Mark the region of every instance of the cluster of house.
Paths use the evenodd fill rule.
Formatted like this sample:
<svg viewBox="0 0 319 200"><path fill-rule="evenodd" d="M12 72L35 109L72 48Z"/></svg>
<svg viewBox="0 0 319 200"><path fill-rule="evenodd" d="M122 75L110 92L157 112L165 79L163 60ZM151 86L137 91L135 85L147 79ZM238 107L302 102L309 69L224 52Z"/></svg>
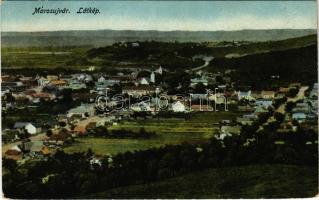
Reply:
<svg viewBox="0 0 319 200"><path fill-rule="evenodd" d="M300 88L301 84L292 84L288 87L281 87L274 90L253 91L249 90L235 90L228 74L232 72L227 70L224 74L218 73L215 74L198 71L190 80L190 87L194 88L199 84L206 86L213 83L218 83L218 90L212 91L207 89L205 93L193 93L182 97L178 95L170 95L158 84L156 84L157 77L163 74L164 69L160 68L148 72L149 76L139 76L139 69L127 74L119 73L113 76L109 76L99 73L83 73L67 75L53 75L30 77L19 75L1 75L2 101L2 110L29 105L36 105L44 101L54 101L60 98L59 93L62 89L72 89L72 99L78 101L82 102L82 104L66 111L64 115L58 116L58 121L63 121L68 125L62 128L56 125L50 127L56 131L43 142L42 146L47 153L47 148L60 146L71 140L72 136L86 133L89 126L103 126L107 123L115 125L118 121L130 116L130 112L149 112L153 113L162 110L168 110L173 112L180 113L223 110L228 111L228 106L233 105L238 111L243 112L242 116L237 118L235 123L225 120L220 129L220 134L216 136L220 139L232 134L239 134L243 125L251 125L258 117L262 113L267 113L269 108L273 106L275 100L285 97L292 87ZM105 115L101 115L97 112L96 105L96 98L98 94L103 94L113 87L118 84L122 85L121 92L125 98L135 97L139 97L143 95L149 95L149 99L136 102L129 104L129 110L126 105L121 112L112 112ZM308 119L316 119L318 106L317 102L318 84L315 83L308 95L297 101L295 106L290 113L285 113L285 119L287 123L282 125L282 129L287 129L290 119L294 119L300 122L304 122ZM46 132L41 125L31 122L16 122L13 129L19 132L26 132L32 135ZM17 147L8 150L9 154L18 155L25 151ZM110 97L108 104L117 104L116 99ZM64 128L68 128L69 132L60 131ZM82 89L88 89L88 91L80 92ZM4 130L2 134L6 134Z"/></svg>
<svg viewBox="0 0 319 200"><path fill-rule="evenodd" d="M308 96L306 96L302 99L297 102L296 103L295 107L293 108L291 112L292 114L292 119L294 119L298 121L300 123L304 122L308 119L316 119L318 114L318 83L315 83L310 91Z"/></svg>
<svg viewBox="0 0 319 200"><path fill-rule="evenodd" d="M237 96L239 100L244 98L250 101L245 106L238 106L238 111L247 112L241 116L243 117L237 117L235 122L228 120L223 120L219 129L219 133L214 136L218 139L221 140L228 136L236 135L240 134L243 125L252 125L258 118L259 114L263 113L267 113L269 108L273 108L274 101L281 98L285 97L289 91L289 88L284 88L280 87L276 92L272 91L262 91L262 92L253 94L251 91L245 92L238 92ZM291 111L277 109L275 112L280 112L284 118L276 132L282 133L293 132L297 131L297 126L293 122L294 120L303 126L305 122L313 122L317 125L318 113L318 83L315 83L311 89L308 95L303 95L295 100L293 98L292 100L288 98L288 102L290 101L295 103L295 105ZM270 122L275 120L274 116L270 118ZM313 127L310 127L317 131L317 126ZM293 83L291 87L295 87L297 85ZM286 101L283 105L284 109L286 105ZM254 141L247 141L247 145L248 143ZM298 84L298 88L302 85ZM264 124L267 125L269 121ZM259 132L262 128L260 126Z"/></svg>
<svg viewBox="0 0 319 200"><path fill-rule="evenodd" d="M58 98L58 91L62 89L71 89L74 91L73 96L74 99L88 99L93 100L97 93L104 92L111 87L117 84L123 84L132 85L123 88L124 92L131 94L144 94L152 92L154 88L152 85L155 83L156 75L160 75L164 72L160 66L158 69L150 71L150 77L138 77L139 70L133 70L133 72L129 74L118 73L117 75L111 76L106 76L105 74L97 73L90 74L86 73L73 74L69 75L47 75L46 77L40 76L32 77L28 77L21 75L2 75L1 80L2 98L6 94L11 94L15 99L15 103L19 105L26 105L26 102L35 103L39 103L43 100L47 101L51 101ZM85 89L89 88L90 92L86 94L80 93L76 93L77 90ZM9 102L4 104L6 108L15 106ZM91 86L93 83L94 87Z"/></svg>

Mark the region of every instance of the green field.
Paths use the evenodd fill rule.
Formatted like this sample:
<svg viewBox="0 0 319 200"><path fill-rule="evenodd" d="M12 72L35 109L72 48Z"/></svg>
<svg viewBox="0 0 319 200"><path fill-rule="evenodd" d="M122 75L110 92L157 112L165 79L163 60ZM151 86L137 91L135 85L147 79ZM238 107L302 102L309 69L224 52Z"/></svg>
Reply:
<svg viewBox="0 0 319 200"><path fill-rule="evenodd" d="M207 141L211 138L218 127L218 122L223 119L231 119L240 115L240 113L222 112L201 112L196 114L187 120L181 119L159 119L161 120L154 119L146 120L124 121L115 126L111 126L110 130L126 129L127 130L139 131L141 127L144 127L147 132L156 132L156 136L146 139L124 139L102 138L94 138L90 137L86 138L77 138L75 143L65 148L64 150L71 153L76 152L84 152L91 148L95 153L103 155L108 153L113 154L121 152L150 149L148 148L159 147L168 144L176 145L184 142L193 143L201 143Z"/></svg>
<svg viewBox="0 0 319 200"><path fill-rule="evenodd" d="M151 198L155 199L158 198L204 198L209 199L216 198L297 198L314 197L318 192L318 175L317 168L313 167L308 167L284 165L259 165L255 166L249 166L225 168L211 169L193 173L179 177L142 185L136 185L125 187L117 188L84 197L85 198L119 198L123 199L128 198L146 199Z"/></svg>
<svg viewBox="0 0 319 200"><path fill-rule="evenodd" d="M83 47L27 47L23 48L2 48L2 65L5 69L16 68L48 68L67 67L73 69L82 69L82 66L89 66L83 58L85 58L86 52L89 48Z"/></svg>

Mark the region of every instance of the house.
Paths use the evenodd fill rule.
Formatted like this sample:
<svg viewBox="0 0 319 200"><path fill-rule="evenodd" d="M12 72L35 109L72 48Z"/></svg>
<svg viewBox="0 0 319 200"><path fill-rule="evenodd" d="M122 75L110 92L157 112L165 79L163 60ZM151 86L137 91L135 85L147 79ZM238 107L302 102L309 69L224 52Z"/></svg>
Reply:
<svg viewBox="0 0 319 200"><path fill-rule="evenodd" d="M275 98L275 92L273 91L262 91L261 94L262 98L265 99L271 99Z"/></svg>
<svg viewBox="0 0 319 200"><path fill-rule="evenodd" d="M185 112L185 105L179 101L176 102L172 104L172 108L173 112Z"/></svg>
<svg viewBox="0 0 319 200"><path fill-rule="evenodd" d="M46 79L49 81L53 81L58 80L58 76L54 75L47 75Z"/></svg>
<svg viewBox="0 0 319 200"><path fill-rule="evenodd" d="M97 94L93 93L72 93L72 97L73 101L89 102L94 102L95 98L96 100Z"/></svg>
<svg viewBox="0 0 319 200"><path fill-rule="evenodd" d="M258 118L258 116L253 113L249 114L245 114L244 113L243 118L245 118L249 119L254 120Z"/></svg>
<svg viewBox="0 0 319 200"><path fill-rule="evenodd" d="M94 156L92 156L92 159L91 157L89 161L91 169L94 169L94 166L102 166L102 159L99 159Z"/></svg>
<svg viewBox="0 0 319 200"><path fill-rule="evenodd" d="M98 78L98 82L105 82L106 80L107 79L103 77L105 76L101 76Z"/></svg>
<svg viewBox="0 0 319 200"><path fill-rule="evenodd" d="M318 97L318 83L314 83L312 90L310 92L309 97L315 99Z"/></svg>
<svg viewBox="0 0 319 200"><path fill-rule="evenodd" d="M72 75L72 79L74 79L78 81L83 82L83 81L85 82L89 82L93 80L93 77L92 76L85 73L80 73L82 74L74 74ZM60 79L62 79L61 77Z"/></svg>
<svg viewBox="0 0 319 200"><path fill-rule="evenodd" d="M75 108L70 109L67 113L67 117L70 118L74 116L80 117L81 118L85 118L89 116L93 116L95 112L94 104L83 104Z"/></svg>
<svg viewBox="0 0 319 200"><path fill-rule="evenodd" d="M192 104L191 107L191 111L212 111L214 110L210 105L204 104L203 105L199 104Z"/></svg>
<svg viewBox="0 0 319 200"><path fill-rule="evenodd" d="M42 152L42 150L44 146L44 145L43 141L32 141L34 142L30 142L29 141L30 145L28 149L30 152Z"/></svg>
<svg viewBox="0 0 319 200"><path fill-rule="evenodd" d="M254 110L254 108L252 106L248 105L239 105L238 107L238 111L245 112L250 112Z"/></svg>
<svg viewBox="0 0 319 200"><path fill-rule="evenodd" d="M219 122L222 124L230 124L231 122L232 121L228 119L224 119Z"/></svg>
<svg viewBox="0 0 319 200"><path fill-rule="evenodd" d="M219 132L221 134L227 134L234 135L232 134L239 135L241 131L241 126L237 125L235 126L223 125L225 126L221 126Z"/></svg>
<svg viewBox="0 0 319 200"><path fill-rule="evenodd" d="M141 85L137 86L129 86L123 87L122 92L122 94L126 94L134 96L139 96L146 95L150 94L155 93L156 89L155 87L146 85Z"/></svg>
<svg viewBox="0 0 319 200"><path fill-rule="evenodd" d="M252 98L255 99L262 99L262 96L260 91L252 91L251 94Z"/></svg>
<svg viewBox="0 0 319 200"><path fill-rule="evenodd" d="M203 78L195 78L191 79L191 83L190 86L193 87L200 83L201 83L206 86L208 85L208 80L202 77Z"/></svg>
<svg viewBox="0 0 319 200"><path fill-rule="evenodd" d="M307 116L306 115L305 113L293 113L292 115L292 119L297 120L299 122L304 122L305 121Z"/></svg>
<svg viewBox="0 0 319 200"><path fill-rule="evenodd" d="M120 80L114 79L105 79L104 77L100 77L96 83L95 81L95 89L98 90L98 91L107 89L107 88L115 85L120 83Z"/></svg>
<svg viewBox="0 0 319 200"><path fill-rule="evenodd" d="M42 99L46 101L47 101L51 100L55 98L55 96L45 92L38 92L40 93L35 93L31 95L31 98L36 99Z"/></svg>
<svg viewBox="0 0 319 200"><path fill-rule="evenodd" d="M242 125L252 125L253 124L253 120L248 118L241 117L237 117L236 122Z"/></svg>
<svg viewBox="0 0 319 200"><path fill-rule="evenodd" d="M278 93L287 94L289 92L289 88L287 87L281 87L278 89Z"/></svg>
<svg viewBox="0 0 319 200"><path fill-rule="evenodd" d="M106 82L99 82L99 81L95 83L95 90L100 91L104 91L109 87L111 86Z"/></svg>
<svg viewBox="0 0 319 200"><path fill-rule="evenodd" d="M47 79L43 77L41 77L37 79L38 85L39 86L44 86L50 83L51 82Z"/></svg>
<svg viewBox="0 0 319 200"><path fill-rule="evenodd" d="M262 106L257 106L255 109L254 114L259 115L257 114L266 113L269 111L264 107Z"/></svg>
<svg viewBox="0 0 319 200"><path fill-rule="evenodd" d="M311 108L309 104L304 102L300 102L302 103L297 103L296 105L292 110L293 113L297 113L300 112L305 113L309 113L311 112Z"/></svg>
<svg viewBox="0 0 319 200"><path fill-rule="evenodd" d="M216 105L217 104L227 104L228 100L228 97L230 100L229 96L230 98L229 92L224 92L226 93L222 93L210 94L208 98L210 101L214 101Z"/></svg>
<svg viewBox="0 0 319 200"><path fill-rule="evenodd" d="M253 99L251 95L251 91L250 90L248 91L239 91L237 92L237 96L238 100L246 99L247 100L252 100Z"/></svg>
<svg viewBox="0 0 319 200"><path fill-rule="evenodd" d="M4 157L15 160L19 160L22 159L22 154L23 156L22 150L17 146L15 146L9 149L5 152Z"/></svg>
<svg viewBox="0 0 319 200"><path fill-rule="evenodd" d="M71 134L64 130L61 130L60 132L56 134L52 134L48 140L46 141L50 144L61 145L66 144L64 143L71 139Z"/></svg>
<svg viewBox="0 0 319 200"><path fill-rule="evenodd" d="M74 76L75 75L60 75L59 79L62 80L69 82L73 80Z"/></svg>
<svg viewBox="0 0 319 200"><path fill-rule="evenodd" d="M281 99L287 96L283 93L277 93L276 95L276 99Z"/></svg>
<svg viewBox="0 0 319 200"><path fill-rule="evenodd" d="M58 88L63 88L67 86L67 81L63 80L52 80L51 82L50 80L50 85L54 86Z"/></svg>
<svg viewBox="0 0 319 200"><path fill-rule="evenodd" d="M136 103L138 104L133 105L129 108L132 108L130 109L137 112L146 111L151 111L150 104L142 101L143 102Z"/></svg>
<svg viewBox="0 0 319 200"><path fill-rule="evenodd" d="M258 99L255 101L255 105L258 106L262 106L266 108L273 106L272 105L272 100L270 99Z"/></svg>
<svg viewBox="0 0 319 200"><path fill-rule="evenodd" d="M139 47L141 45L137 42L132 42L131 45L133 48Z"/></svg>
<svg viewBox="0 0 319 200"><path fill-rule="evenodd" d="M1 90L4 91L9 90L7 91L16 92L21 92L27 89L30 86L25 85L21 82L1 82Z"/></svg>
<svg viewBox="0 0 319 200"><path fill-rule="evenodd" d="M229 137L231 137L233 135L227 132L226 132L224 133L215 134L215 136L214 137L218 140L224 140L224 138Z"/></svg>
<svg viewBox="0 0 319 200"><path fill-rule="evenodd" d="M159 97L152 97L151 102L154 105L158 107L156 108L163 109L167 109L169 105L169 101L168 97L165 96L161 98L161 96Z"/></svg>
<svg viewBox="0 0 319 200"><path fill-rule="evenodd" d="M138 83L141 85L149 85L149 81L144 77L143 77L139 79Z"/></svg>
<svg viewBox="0 0 319 200"><path fill-rule="evenodd" d="M69 83L68 87L71 89L76 90L86 88L86 84L81 82L77 80L71 80Z"/></svg>
<svg viewBox="0 0 319 200"><path fill-rule="evenodd" d="M199 100L206 100L207 98L207 94L190 94L190 98L193 102L194 99L194 101Z"/></svg>
<svg viewBox="0 0 319 200"><path fill-rule="evenodd" d="M14 125L14 129L26 130L29 134L36 134L40 132L41 132L41 128L36 126L36 125L29 122L16 122Z"/></svg>
<svg viewBox="0 0 319 200"><path fill-rule="evenodd" d="M36 86L37 85L33 78L34 77L21 77L20 79L19 77L19 81L20 81L24 84L22 85L29 86Z"/></svg>

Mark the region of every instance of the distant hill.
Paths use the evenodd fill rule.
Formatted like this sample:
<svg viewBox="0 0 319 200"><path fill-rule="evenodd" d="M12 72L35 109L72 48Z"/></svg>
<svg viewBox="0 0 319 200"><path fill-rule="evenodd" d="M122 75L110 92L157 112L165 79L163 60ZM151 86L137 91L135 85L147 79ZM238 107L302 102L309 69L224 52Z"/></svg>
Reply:
<svg viewBox="0 0 319 200"><path fill-rule="evenodd" d="M165 42L179 41L180 42L210 42L233 41L267 41L282 40L290 38L299 37L313 34L317 34L315 29L271 29L269 30L250 30L228 31L145 31L123 30L103 30L81 31L62 31L40 32L2 32L1 41L3 47L14 47L47 46L93 46L97 47L109 45L121 41L138 41L153 40Z"/></svg>
<svg viewBox="0 0 319 200"><path fill-rule="evenodd" d="M220 57L213 60L208 67L208 70L214 71L215 70L231 69L236 70L234 79L240 84L252 86L254 88L261 88L266 85L275 81L284 83L293 82L301 82L307 84L311 84L317 81L317 45L313 44L305 47L287 49L285 50L273 51L262 53L252 54L240 57L230 58ZM270 78L274 75L279 76L279 80L273 80Z"/></svg>
<svg viewBox="0 0 319 200"><path fill-rule="evenodd" d="M182 199L187 198L202 198L206 199L235 198L297 198L314 197L318 192L318 173L316 168L299 166L279 165L265 165L261 166L249 166L211 169L193 173L178 177L142 185L135 185L108 190L104 192L90 195L82 198L94 199L107 198L135 198L139 199L144 198L148 199L167 198L173 199L178 198Z"/></svg>

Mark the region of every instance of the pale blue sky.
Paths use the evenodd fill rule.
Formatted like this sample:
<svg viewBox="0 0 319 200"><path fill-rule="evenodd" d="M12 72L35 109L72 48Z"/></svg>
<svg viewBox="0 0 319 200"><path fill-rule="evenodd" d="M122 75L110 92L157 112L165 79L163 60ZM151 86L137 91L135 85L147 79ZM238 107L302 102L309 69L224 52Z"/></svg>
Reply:
<svg viewBox="0 0 319 200"><path fill-rule="evenodd" d="M1 8L2 31L35 31L66 30L84 30L107 29L124 30L122 29L143 30L229 30L252 29L304 28L316 28L317 24L316 5L316 1L299 1L295 2L291 1L239 1L235 2L227 1L160 1L162 2L154 1L51 1L47 2L37 1L3 1ZM49 8L69 8L72 13L68 15L32 15L35 7L42 7ZM81 7L94 7L99 8L101 13L97 15L80 15L75 12Z"/></svg>

